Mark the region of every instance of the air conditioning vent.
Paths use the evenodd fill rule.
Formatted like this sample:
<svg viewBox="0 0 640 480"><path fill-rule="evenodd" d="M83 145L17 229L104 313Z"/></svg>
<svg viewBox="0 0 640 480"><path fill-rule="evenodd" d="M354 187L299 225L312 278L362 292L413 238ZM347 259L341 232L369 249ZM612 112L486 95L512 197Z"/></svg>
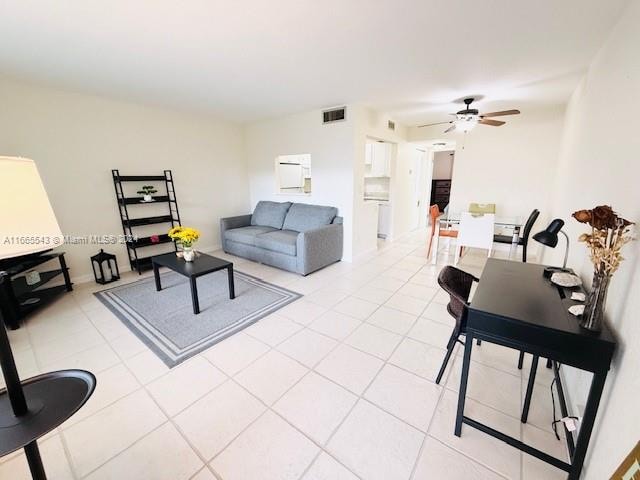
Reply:
<svg viewBox="0 0 640 480"><path fill-rule="evenodd" d="M395 130L395 122L394 122L390 120L388 120L388 128L391 130Z"/></svg>
<svg viewBox="0 0 640 480"><path fill-rule="evenodd" d="M346 120L346 107L341 107L335 109L327 110L323 111L323 124L332 123Z"/></svg>

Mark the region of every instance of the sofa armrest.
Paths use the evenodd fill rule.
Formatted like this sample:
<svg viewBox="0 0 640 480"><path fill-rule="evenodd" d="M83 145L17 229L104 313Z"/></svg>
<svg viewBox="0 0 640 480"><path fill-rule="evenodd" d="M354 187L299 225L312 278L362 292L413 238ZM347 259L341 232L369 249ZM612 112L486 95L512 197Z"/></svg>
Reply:
<svg viewBox="0 0 640 480"><path fill-rule="evenodd" d="M251 221L252 215L250 214L245 215L223 218L220 219L220 226L221 244L224 251L226 252L227 250L226 246L225 233L228 230L249 226L251 225Z"/></svg>
<svg viewBox="0 0 640 480"><path fill-rule="evenodd" d="M306 275L337 261L341 260L343 253L343 224L332 224L326 226L300 233L297 238L297 272Z"/></svg>

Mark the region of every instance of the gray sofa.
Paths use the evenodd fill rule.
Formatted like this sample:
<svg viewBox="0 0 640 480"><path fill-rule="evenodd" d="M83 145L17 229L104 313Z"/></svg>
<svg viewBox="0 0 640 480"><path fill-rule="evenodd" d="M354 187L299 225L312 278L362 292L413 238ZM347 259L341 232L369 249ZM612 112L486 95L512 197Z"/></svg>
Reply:
<svg viewBox="0 0 640 480"><path fill-rule="evenodd" d="M269 265L305 275L338 261L343 257L343 232L342 217L337 216L338 210L334 207L322 206L299 203L262 201L257 204L253 214L224 218L220 222L221 239L223 250L228 253Z"/></svg>

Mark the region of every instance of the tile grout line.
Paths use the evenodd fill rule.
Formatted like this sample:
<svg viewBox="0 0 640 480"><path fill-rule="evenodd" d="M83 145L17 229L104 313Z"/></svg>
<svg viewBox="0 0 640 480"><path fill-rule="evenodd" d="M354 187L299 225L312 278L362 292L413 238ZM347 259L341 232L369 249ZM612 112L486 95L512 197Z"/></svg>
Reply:
<svg viewBox="0 0 640 480"><path fill-rule="evenodd" d="M110 406L122 399L134 394L141 390L151 399L159 410L165 417L167 421L157 427L146 433L124 449L101 464L85 476L85 477L102 467L114 459L139 442L146 438L152 433L165 424L170 422L192 451L203 463L205 467L207 463L202 457L199 452L184 435L182 432L172 420L172 418L160 405L147 388L147 385L143 384L136 376L119 352L115 351L116 355L121 361L124 367L132 376L136 381L140 387L127 395L111 403ZM211 390L207 391L204 395L196 400L197 401L225 382L223 381ZM169 374L170 370L169 371L149 383L149 384ZM221 372L226 379L228 379L226 373L215 367L217 369ZM98 333L107 341L102 332ZM192 405L195 401L188 405L185 409ZM192 359L188 359L183 365ZM95 415L95 412L89 416ZM197 359L197 356L192 357ZM215 472L211 472L215 475Z"/></svg>
<svg viewBox="0 0 640 480"><path fill-rule="evenodd" d="M274 350L279 353L284 355L288 358L299 363L296 359L283 352L278 349L279 346L293 336L301 332L305 329L309 329L308 330L336 341L336 345L330 350L314 364L311 368L304 365L303 366L307 371L303 376L288 389L277 399L273 402L272 406L266 404L266 411L257 417L260 418L269 410L281 418L283 417L271 407L275 406L277 402L299 383L302 379L306 377L312 372L319 375L329 381L335 384L333 380L327 378L315 371L315 369L320 362L321 362L336 349L341 345L345 345L356 350L364 353L373 357L377 358L383 362L381 366L368 384L363 391L357 398L352 408L347 414L336 428L329 437L327 441L324 445L327 445L336 432L342 425L349 416L359 401L362 400L372 404L369 400L367 400L364 396L371 386L373 382L377 379L381 372L383 368L387 365L393 365L393 366L409 373L413 375L417 375L413 372L408 371L389 362L389 360L393 355L401 343L406 339L410 339L418 342L424 344L424 343L412 338L407 336L407 334L399 334L396 332L391 332L395 334L400 336L400 341L396 345L389 356L385 359L383 358L381 359L375 355L371 355L371 353L361 350L357 347L348 344L346 341L357 329L361 327L363 323L375 326L382 329L386 331L390 331L382 327L372 324L366 321L374 312L378 311L381 305L380 304L365 320L356 319L360 321L360 324L355 328L345 337L339 340L322 333L323 332L318 332L308 327L308 325L302 325L302 328L293 333L289 336L278 343L272 346L268 344L268 350L242 369L234 374L233 376L228 376L226 372L222 371L225 377L224 381L206 393L190 404L174 416L174 417L180 414L185 410L189 408L195 403L230 380L237 384L238 383L233 377L238 374L242 371L255 363L265 355L271 351ZM149 392L147 389L147 385L143 384L137 378L133 373L123 357L121 357L119 353L115 353L127 369L134 377L141 388L140 388L129 394L127 396L142 389L151 397L153 401L157 403L155 399ZM421 272L425 267L430 266L429 264L424 264L417 270L407 279L397 279L403 282L403 286L409 284L411 278L413 278ZM427 303L427 305L424 310L422 310L421 314L417 316L412 323L410 328L407 332L411 330L417 321L421 318L427 318L422 316L427 307L432 304L434 300L437 295L437 292ZM305 472L311 467L324 450L325 452L333 458L324 447L325 446L320 446L320 450L308 466ZM411 253L418 249L413 249L399 257L395 262L400 262L401 260L413 255ZM399 267L394 267L393 262L388 265L383 265L387 268L382 268L379 272L386 272L394 268L401 268ZM373 404L376 408L380 408L384 412L388 413L410 427L415 428L404 421L386 411L385 409ZM445 386L440 389L440 395L438 401L436 405L439 405L442 397L447 389ZM341 292L346 294L345 300L351 297L354 298L360 298L353 294L356 292ZM302 432L284 418L282 419L302 434L308 439L307 435ZM429 437L428 430L433 420L433 416L432 416L429 423L429 427L427 428L427 432L423 441L423 446L425 440L428 435ZM168 419L170 423L173 417L166 414L162 408L158 405L159 409L165 414ZM211 360L203 355L198 355L203 357L211 364L216 368L219 369ZM336 278L345 277L349 272L345 273L341 273L335 276ZM390 245L382 251L386 253L392 251ZM250 337L264 344L264 342L248 333L247 333ZM207 462L203 462L205 463L205 467L201 468L195 475L202 471L206 467L208 467ZM198 454L197 450L190 444L186 438L185 439L192 449ZM368 261L358 266L362 267L367 265ZM255 397L253 394L241 385L239 386L248 391L251 395ZM167 372L157 378L161 378L170 372ZM174 425L179 432L184 436L178 427ZM146 438L150 433L145 434L142 438ZM221 451L221 452L225 450L228 446L227 444ZM234 442L236 437L234 437L229 444ZM402 287L392 293L394 294L398 292ZM336 305L333 305L328 311L333 309ZM314 290L314 292L323 289L319 288ZM494 369L504 373L510 373L508 372L503 372L498 369ZM294 319L287 319L296 323ZM395 308L390 306L386 305L386 307L391 308ZM100 335L104 337L104 335L99 331ZM341 388L345 388L343 386L338 384ZM164 422L161 426L166 424L168 422ZM107 342L107 345L110 346L110 342ZM423 286L431 288L427 285L423 285ZM311 439L310 440L314 443L318 444ZM119 456L122 452L121 452L115 456ZM363 299L359 299L362 300L367 301L369 300ZM451 367L448 372L451 373ZM421 378L425 378L418 375L417 376ZM249 426L242 431L244 432ZM157 379L154 379L150 384ZM263 404L265 403L259 399ZM422 452L422 445L420 450ZM253 424L257 419L252 422ZM304 471L302 475L305 475ZM486 365L492 368L494 368L490 366ZM420 453L418 457L419 460ZM210 471L212 469L209 467ZM374 259L377 257L373 257ZM416 315L410 314L414 316ZM428 379L424 379L428 381ZM134 444L138 442L136 441ZM434 413L435 416L435 410ZM414 467L415 470L415 464Z"/></svg>

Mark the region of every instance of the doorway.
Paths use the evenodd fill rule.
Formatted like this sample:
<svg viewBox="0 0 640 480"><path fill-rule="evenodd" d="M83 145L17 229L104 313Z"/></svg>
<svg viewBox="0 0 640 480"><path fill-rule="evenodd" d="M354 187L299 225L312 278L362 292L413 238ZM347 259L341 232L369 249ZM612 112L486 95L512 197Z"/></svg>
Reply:
<svg viewBox="0 0 640 480"><path fill-rule="evenodd" d="M433 160L433 169L430 201L430 205L437 204L441 212L447 212L449 206L452 183L452 177L455 154L455 150L434 151Z"/></svg>
<svg viewBox="0 0 640 480"><path fill-rule="evenodd" d="M430 225L429 210L430 205L437 204L442 212L449 206L452 184L453 168L455 160L455 142L438 141L415 145L416 151L414 166L416 174L415 179L415 213L413 224L415 228L425 229Z"/></svg>

